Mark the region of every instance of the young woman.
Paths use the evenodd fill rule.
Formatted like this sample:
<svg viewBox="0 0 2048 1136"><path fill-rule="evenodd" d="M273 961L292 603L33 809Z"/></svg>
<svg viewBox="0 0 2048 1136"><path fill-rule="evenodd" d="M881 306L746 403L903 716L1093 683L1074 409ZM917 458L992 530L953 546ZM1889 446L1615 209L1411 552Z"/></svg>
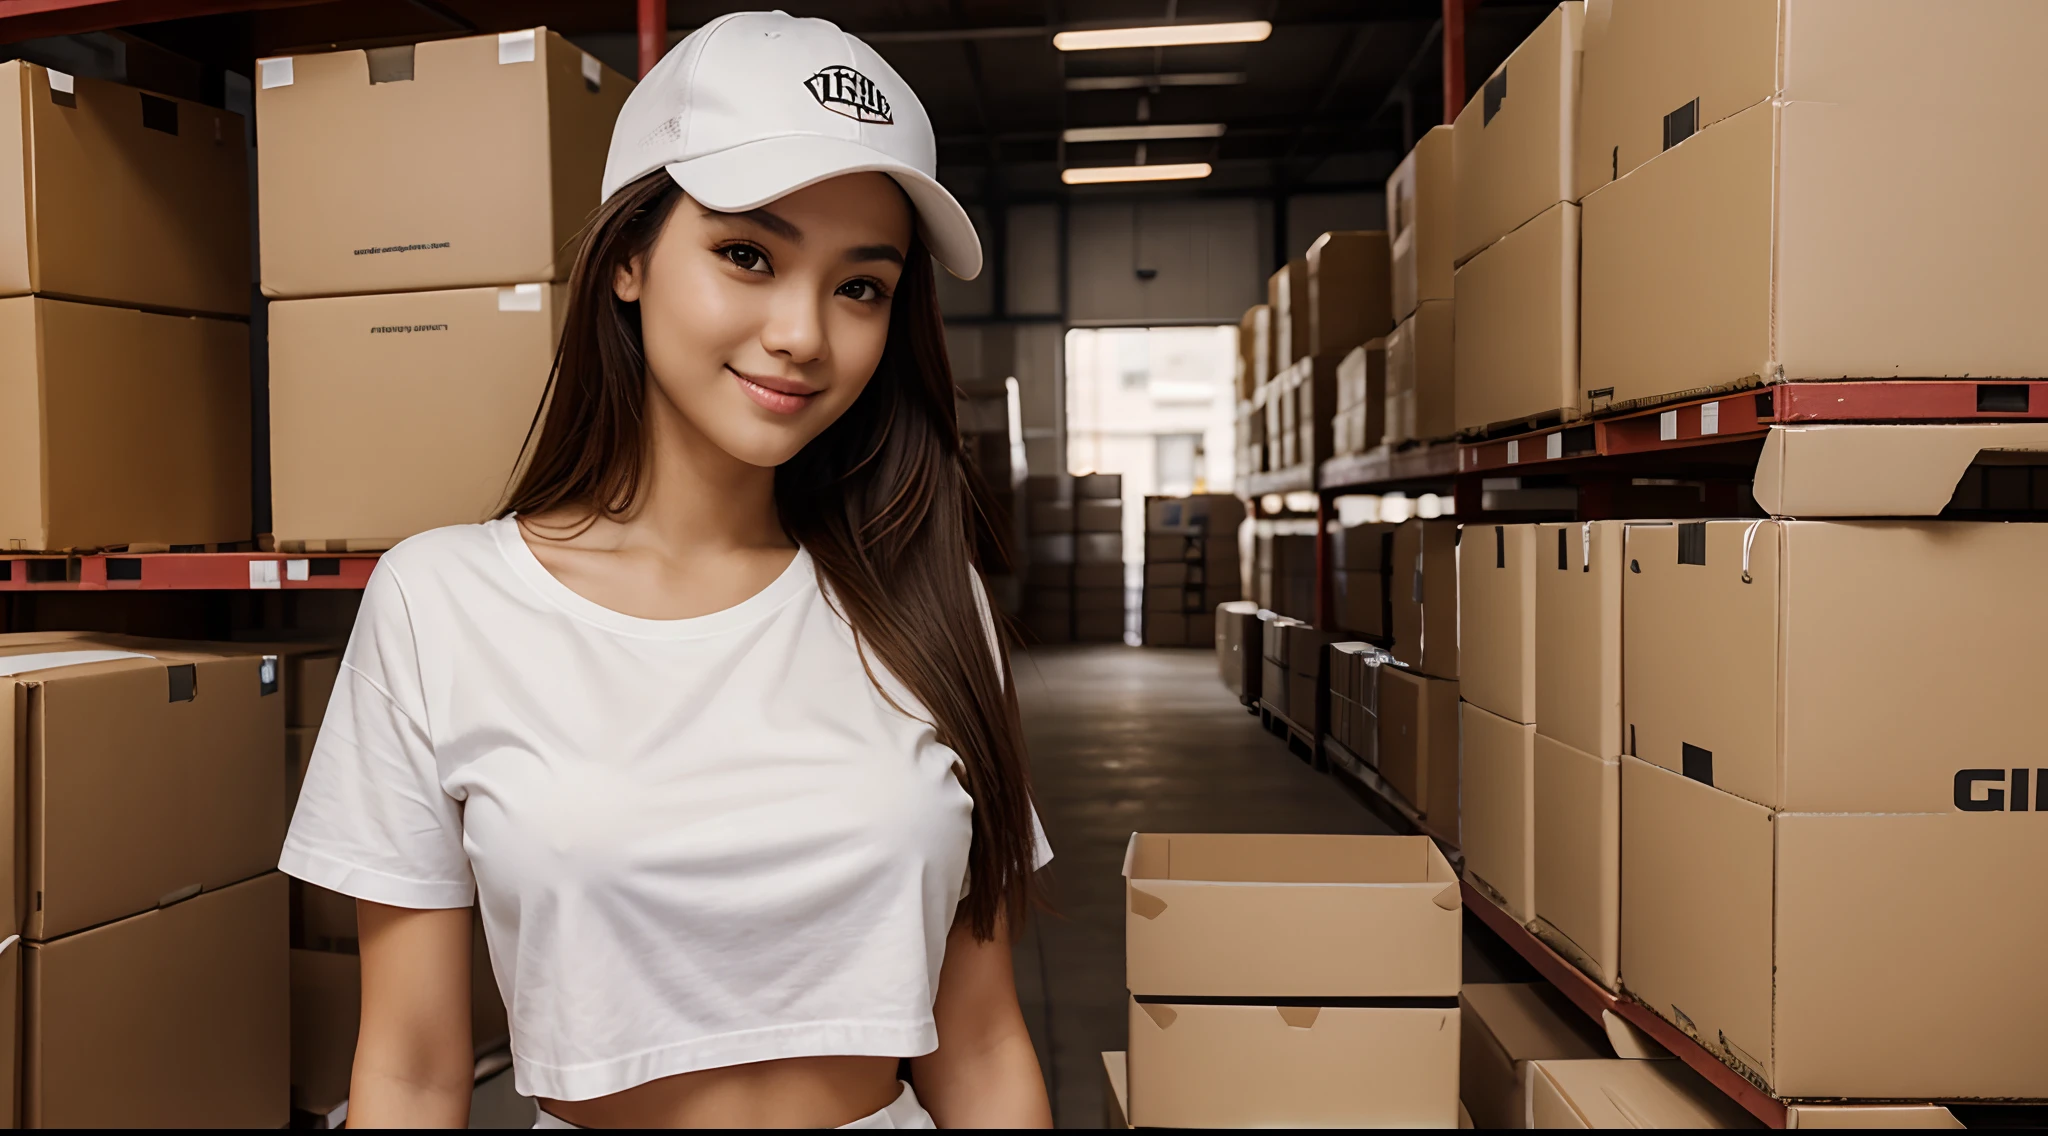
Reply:
<svg viewBox="0 0 2048 1136"><path fill-rule="evenodd" d="M496 521L423 533L384 556L369 586L285 848L284 870L358 899L363 991L349 1118L351 1125L462 1125L471 1095L470 904L479 901L493 965L511 1016L516 1087L541 1101L541 1127L1049 1125L1047 1096L1012 986L1010 939L1032 901L1033 874L1048 858L1030 801L1014 698L971 550L978 520L962 460L933 284L932 257L963 276L979 271L980 249L964 211L933 178L935 146L923 109L886 62L829 23L774 14L729 15L689 36L633 92L616 127L600 207L575 262L552 388L508 508Z"/></svg>

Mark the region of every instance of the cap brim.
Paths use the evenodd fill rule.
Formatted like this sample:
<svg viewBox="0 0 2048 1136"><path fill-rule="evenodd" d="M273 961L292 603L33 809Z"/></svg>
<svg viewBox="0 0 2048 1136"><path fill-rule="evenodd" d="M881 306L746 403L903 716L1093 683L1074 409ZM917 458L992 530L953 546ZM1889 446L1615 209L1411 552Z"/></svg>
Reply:
<svg viewBox="0 0 2048 1136"><path fill-rule="evenodd" d="M972 222L959 202L936 180L905 163L856 142L813 135L794 135L762 139L664 167L674 181L698 203L721 212L741 212L758 208L798 190L838 176L860 172L882 172L894 178L912 201L924 240L934 259L957 277L970 281L982 271L982 250Z"/></svg>

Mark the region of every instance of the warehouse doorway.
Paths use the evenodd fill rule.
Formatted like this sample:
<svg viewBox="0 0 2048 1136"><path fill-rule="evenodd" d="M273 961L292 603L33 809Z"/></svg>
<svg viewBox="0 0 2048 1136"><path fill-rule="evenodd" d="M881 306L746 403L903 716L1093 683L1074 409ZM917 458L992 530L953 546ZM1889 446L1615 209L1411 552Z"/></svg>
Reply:
<svg viewBox="0 0 2048 1136"><path fill-rule="evenodd" d="M1229 492L1235 475L1234 410L1238 326L1201 324L1178 326L1071 328L1066 335L1066 416L1068 473L1110 473L1122 476L1126 594L1126 642L1138 643L1137 594L1142 588L1145 496Z"/></svg>

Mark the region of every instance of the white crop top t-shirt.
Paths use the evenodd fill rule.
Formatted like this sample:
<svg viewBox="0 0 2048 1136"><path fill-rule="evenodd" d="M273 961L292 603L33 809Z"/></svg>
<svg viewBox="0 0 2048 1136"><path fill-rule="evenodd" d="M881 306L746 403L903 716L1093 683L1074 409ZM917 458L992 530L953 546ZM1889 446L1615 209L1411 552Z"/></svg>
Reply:
<svg viewBox="0 0 2048 1136"><path fill-rule="evenodd" d="M919 1056L937 1048L933 1009L947 935L965 889L972 805L932 727L891 705L873 686L846 621L829 602L804 551L764 590L734 607L698 618L662 622L626 616L582 598L541 567L511 519L425 532L386 553L369 583L290 827L280 866L296 878L358 898L414 909L480 905L494 970L510 1015L517 1090L529 1096L587 1100L680 1072L805 1055ZM900 706L922 715L921 705L874 664ZM1051 859L1034 817L1038 867Z"/></svg>

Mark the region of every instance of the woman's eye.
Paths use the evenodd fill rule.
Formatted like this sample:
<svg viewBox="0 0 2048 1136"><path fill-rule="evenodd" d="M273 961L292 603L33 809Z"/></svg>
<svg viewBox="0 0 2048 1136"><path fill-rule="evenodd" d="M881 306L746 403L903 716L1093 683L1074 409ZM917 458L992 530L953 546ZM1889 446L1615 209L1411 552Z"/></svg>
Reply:
<svg viewBox="0 0 2048 1136"><path fill-rule="evenodd" d="M864 302L873 302L882 298L882 294L878 286L871 281L855 280L841 286L838 293L849 298Z"/></svg>
<svg viewBox="0 0 2048 1136"><path fill-rule="evenodd" d="M757 249L744 245L733 245L721 250L728 260L743 271L753 272L765 270L766 266L766 257Z"/></svg>

